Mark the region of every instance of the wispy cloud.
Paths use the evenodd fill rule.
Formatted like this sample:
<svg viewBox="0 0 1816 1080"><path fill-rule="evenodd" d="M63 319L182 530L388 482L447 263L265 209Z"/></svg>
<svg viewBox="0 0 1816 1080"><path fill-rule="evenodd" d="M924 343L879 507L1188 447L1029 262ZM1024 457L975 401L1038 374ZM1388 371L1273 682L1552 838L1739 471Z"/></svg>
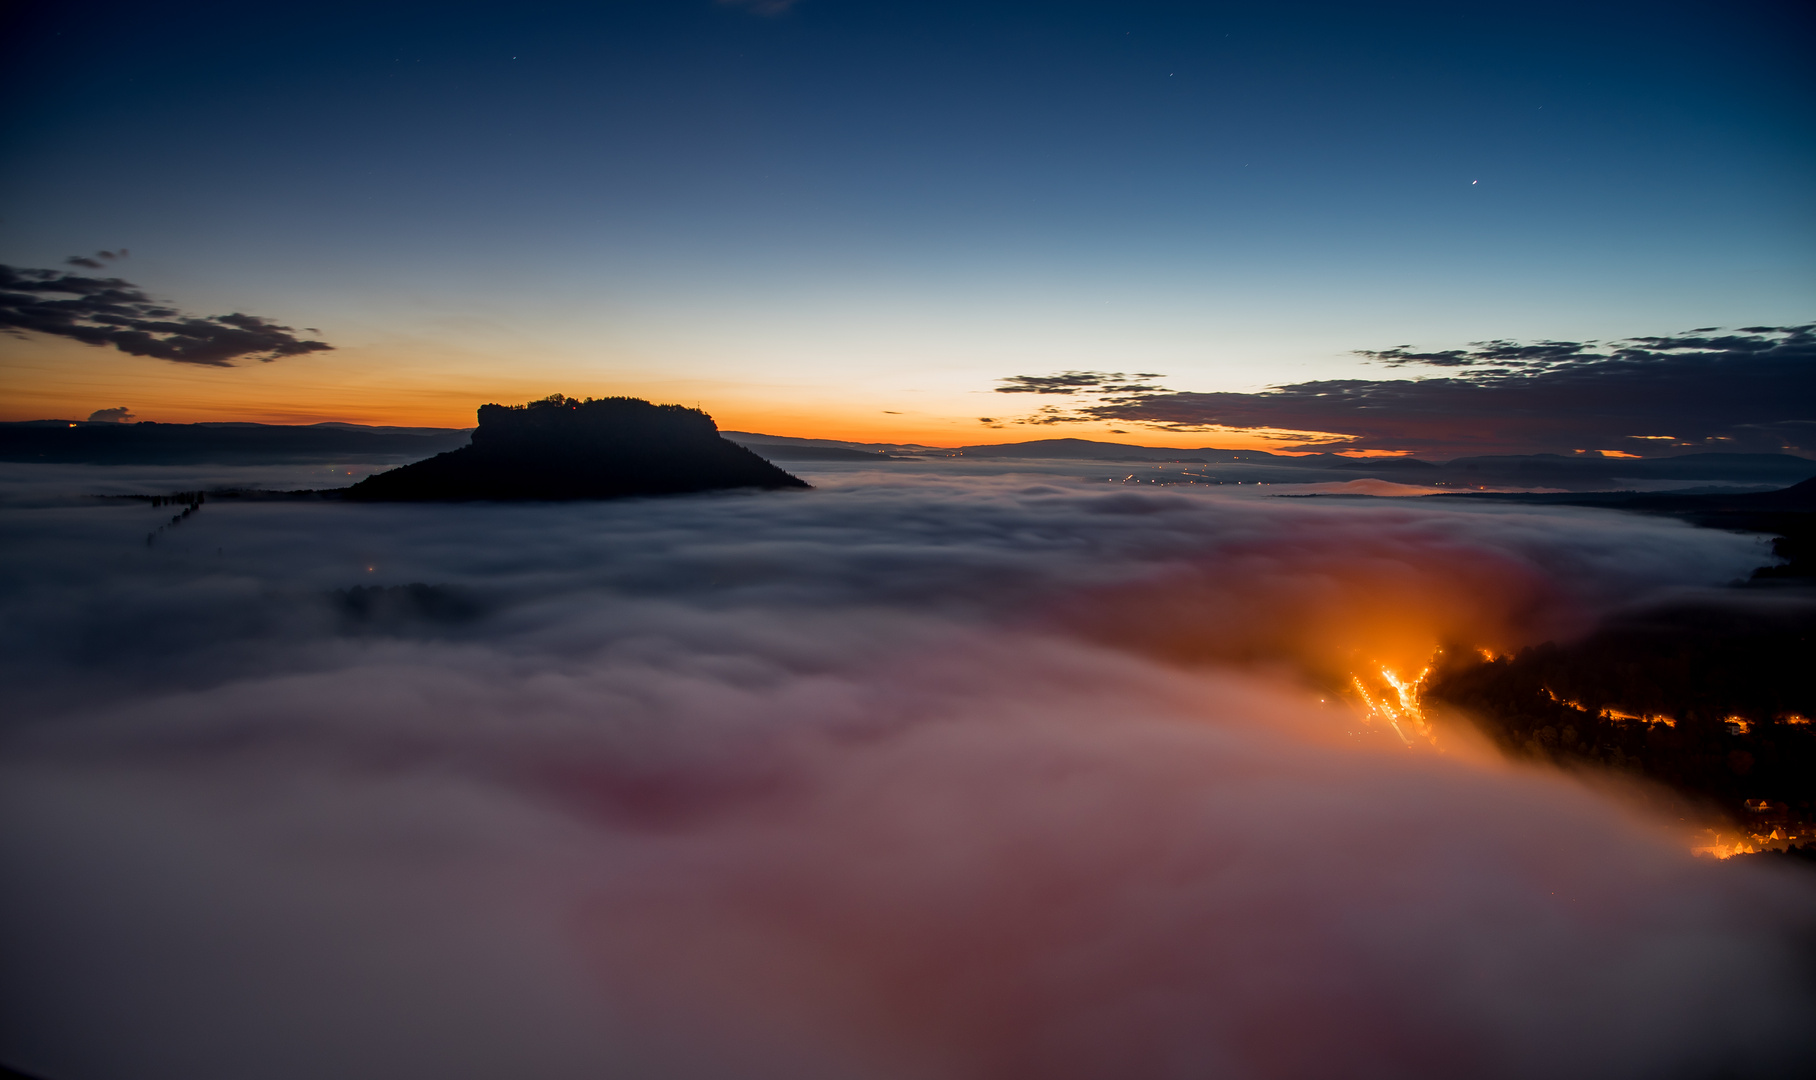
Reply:
<svg viewBox="0 0 1816 1080"><path fill-rule="evenodd" d="M89 277L62 271L0 266L0 328L17 336L34 333L66 337L95 346L111 345L124 353L202 366L229 367L241 357L263 361L333 349L327 342L297 338L294 329L256 316L238 313L205 317L191 315L156 301L136 286L120 278ZM67 261L88 268L100 268L98 260L77 256ZM97 255L110 260L126 255L124 249L117 253L101 252Z"/></svg>
<svg viewBox="0 0 1816 1080"><path fill-rule="evenodd" d="M1039 376L1015 376L999 380L998 393L1077 394L1161 393L1166 391L1152 381L1165 376L1154 373L1127 374L1115 372L1068 371L1053 375Z"/></svg>
<svg viewBox="0 0 1816 1080"><path fill-rule="evenodd" d="M117 251L102 250L97 252L94 257L80 256L72 256L64 261L68 264L94 270L106 269L106 264L121 258L127 257L129 253L127 249L122 248Z"/></svg>

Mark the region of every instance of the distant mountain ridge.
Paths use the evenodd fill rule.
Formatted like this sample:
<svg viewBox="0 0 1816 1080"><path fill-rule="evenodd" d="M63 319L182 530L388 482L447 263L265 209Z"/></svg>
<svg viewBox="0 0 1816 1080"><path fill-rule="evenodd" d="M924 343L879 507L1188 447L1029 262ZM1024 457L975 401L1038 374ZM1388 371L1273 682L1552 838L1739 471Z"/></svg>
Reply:
<svg viewBox="0 0 1816 1080"><path fill-rule="evenodd" d="M292 464L334 462L382 462L415 460L459 447L468 441L471 429L372 427L332 422L309 425L271 425L235 422L186 424L86 422L59 420L0 423L0 461L84 464Z"/></svg>
<svg viewBox="0 0 1816 1080"><path fill-rule="evenodd" d="M1289 455L1211 447L1176 448L1064 438L943 448L909 443L868 443L730 431L717 435L770 461L859 462L941 457L1154 463L1272 465L1299 470L1329 470L1408 483L1455 487L1512 486L1607 490L1636 482L1715 482L1783 485L1816 476L1816 461L1788 454L1702 453L1639 459L1553 454L1471 456L1436 462L1407 457L1352 458L1335 454ZM225 422L189 424L125 423L43 420L0 423L0 461L105 464L261 464L344 462L405 462L423 459L467 445L473 429L370 426L333 422L297 426Z"/></svg>
<svg viewBox="0 0 1816 1080"><path fill-rule="evenodd" d="M1470 456L1435 462L1409 457L1349 457L1337 454L1283 455L1258 450L1153 447L1068 438L942 448L915 445L811 440L744 432L727 432L726 437L777 460L888 460L904 456L1197 464L1269 464L1298 469L1337 470L1414 483L1456 486L1504 485L1608 488L1620 481L1719 481L1733 483L1790 484L1816 475L1816 460L1787 454L1701 453L1642 459L1549 454Z"/></svg>

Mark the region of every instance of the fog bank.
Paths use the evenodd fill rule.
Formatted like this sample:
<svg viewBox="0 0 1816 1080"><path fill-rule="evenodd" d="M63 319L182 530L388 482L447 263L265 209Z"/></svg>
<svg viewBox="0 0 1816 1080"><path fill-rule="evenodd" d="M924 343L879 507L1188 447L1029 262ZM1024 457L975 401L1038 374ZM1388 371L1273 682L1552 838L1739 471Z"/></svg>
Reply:
<svg viewBox="0 0 1816 1080"><path fill-rule="evenodd" d="M1442 640L1498 649L1584 631L1607 612L1731 580L1766 558L1757 539L1601 511L1282 499L1207 490L1110 490L1061 477L927 471L901 475L827 470L813 492L541 506L374 506L215 502L146 545L162 516L139 505L28 498L6 508L0 669L18 705L0 743L7 894L0 1058L50 1079L127 1076L1173 1077L1794 1075L1809 1058L1815 887L1797 872L1692 859L1680 829L1559 775L1508 766L1468 743L1409 748L1317 688L1357 664L1418 664Z"/></svg>

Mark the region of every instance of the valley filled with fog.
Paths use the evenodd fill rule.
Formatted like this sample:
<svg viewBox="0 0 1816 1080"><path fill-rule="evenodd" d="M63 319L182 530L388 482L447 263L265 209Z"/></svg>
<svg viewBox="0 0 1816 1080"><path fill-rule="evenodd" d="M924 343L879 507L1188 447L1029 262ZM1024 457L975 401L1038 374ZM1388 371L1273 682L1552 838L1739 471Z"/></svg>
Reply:
<svg viewBox="0 0 1816 1080"><path fill-rule="evenodd" d="M13 882L1 909L0 1055L47 1077L1025 1077L1792 1076L1811 1053L1816 876L1803 867L1693 857L1694 823L1649 811L1630 786L1507 760L1460 722L1410 740L1345 693L1356 672L1418 670L1441 646L1501 652L1582 635L1619 612L1716 594L1772 558L1765 538L1596 509L1363 498L1278 499L1264 466L1193 467L925 459L884 464L788 463L813 489L560 504L363 505L322 499L206 498L186 518L119 495L350 484L372 468L0 466L0 669L12 706L0 737L0 856Z"/></svg>

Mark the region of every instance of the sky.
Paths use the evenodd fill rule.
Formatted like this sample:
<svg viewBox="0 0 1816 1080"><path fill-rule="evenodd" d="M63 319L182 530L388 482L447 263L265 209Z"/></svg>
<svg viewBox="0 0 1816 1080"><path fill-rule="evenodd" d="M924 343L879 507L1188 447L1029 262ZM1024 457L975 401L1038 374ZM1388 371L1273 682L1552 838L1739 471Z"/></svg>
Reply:
<svg viewBox="0 0 1816 1080"><path fill-rule="evenodd" d="M129 283L149 305L200 318L245 314L314 349L162 357L28 326L0 339L1 419L71 418L123 407L138 419L468 426L482 402L626 394L703 407L726 429L794 436L949 445L1071 435L1161 445L1362 452L1816 450L1809 322L1816 317L1816 97L1808 9L1792 3L1244 4L639 1L583 4L37 5L4 14L0 264ZM1579 345L1508 367L1487 342ZM1661 386L1638 411L1626 404L1633 385ZM1027 383L1072 372L1095 383ZM1077 394L1140 383L1140 393Z"/></svg>

